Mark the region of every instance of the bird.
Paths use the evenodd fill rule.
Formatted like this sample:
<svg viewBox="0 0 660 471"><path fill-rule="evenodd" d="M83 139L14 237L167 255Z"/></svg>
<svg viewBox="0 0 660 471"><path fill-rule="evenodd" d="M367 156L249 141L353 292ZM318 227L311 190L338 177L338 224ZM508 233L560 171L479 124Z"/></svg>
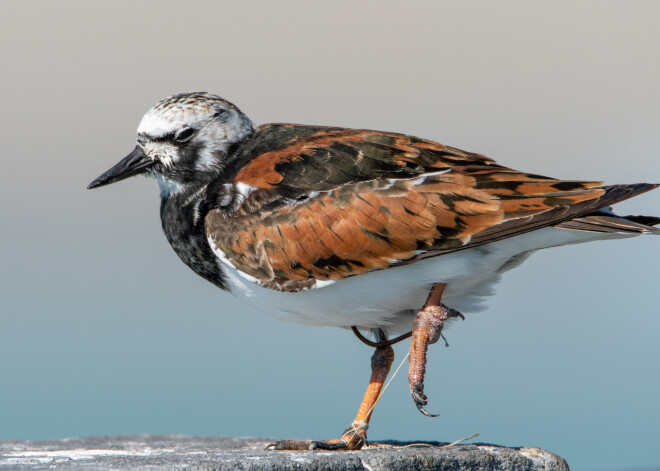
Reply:
<svg viewBox="0 0 660 471"><path fill-rule="evenodd" d="M510 169L485 156L406 134L339 127L275 123L257 126L235 105L217 95L204 92L184 92L165 98L148 110L138 125L135 150L88 185L93 189L141 174L156 180L160 190L160 216L165 236L180 259L198 275L222 289L243 296L247 302L283 320L310 325L349 328L362 341L375 348L371 361L371 378L355 419L339 438L327 440L281 440L268 446L276 450L328 449L333 450L357 450L366 445L369 420L394 360L393 344L410 338L408 378L413 402L426 416L428 400L424 390L428 347L443 338L443 328L468 313L481 309L503 272L517 267L538 249L601 240L660 233L658 216L616 216L611 205L656 188L658 184L642 183L603 186L603 182L562 180Z"/></svg>

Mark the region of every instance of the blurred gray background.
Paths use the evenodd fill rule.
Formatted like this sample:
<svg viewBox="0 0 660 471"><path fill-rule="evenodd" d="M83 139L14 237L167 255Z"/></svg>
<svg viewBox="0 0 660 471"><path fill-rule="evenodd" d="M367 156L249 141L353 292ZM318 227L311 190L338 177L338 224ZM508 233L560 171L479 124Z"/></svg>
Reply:
<svg viewBox="0 0 660 471"><path fill-rule="evenodd" d="M0 3L2 169L0 173L0 439L41 439L72 436L145 433L334 438L352 421L368 379L371 350L340 329L307 327L275 321L201 279L180 262L161 234L156 183L138 178L92 192L85 185L133 149L138 120L157 100L176 92L206 89L234 102L257 123L292 122L378 129L410 133L490 156L517 169L568 179L602 179L609 183L660 181L660 2L652 1L351 2L261 1L239 2L5 2ZM546 250L506 276L486 312L472 315L446 332L452 348L432 347L426 384L431 410L443 414L435 420L419 415L410 398L404 366L376 409L369 433L370 439L455 440L480 432L480 442L544 447L565 457L574 470L629 470L659 467L660 401L658 282L660 271L660 238L647 237ZM660 190L619 205L623 214L660 214ZM397 345L397 366L409 345Z"/></svg>

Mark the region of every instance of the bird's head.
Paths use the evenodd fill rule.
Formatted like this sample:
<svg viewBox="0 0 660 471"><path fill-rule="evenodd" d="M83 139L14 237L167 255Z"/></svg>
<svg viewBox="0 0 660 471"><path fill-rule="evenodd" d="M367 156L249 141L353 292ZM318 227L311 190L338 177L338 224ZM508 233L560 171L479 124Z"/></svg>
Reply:
<svg viewBox="0 0 660 471"><path fill-rule="evenodd" d="M112 183L139 174L147 174L156 178L164 195L177 192L194 182L204 181L218 174L225 166L228 153L231 146L241 141L253 131L253 124L239 109L229 102L217 96L201 92L177 94L160 101L144 115L138 127L137 145L130 154L91 183L88 188L94 188Z"/></svg>

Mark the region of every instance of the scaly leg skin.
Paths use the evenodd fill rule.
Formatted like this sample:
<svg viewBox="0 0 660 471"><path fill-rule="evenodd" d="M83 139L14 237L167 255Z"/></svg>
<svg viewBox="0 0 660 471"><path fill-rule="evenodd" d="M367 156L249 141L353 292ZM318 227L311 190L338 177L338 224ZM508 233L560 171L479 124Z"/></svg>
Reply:
<svg viewBox="0 0 660 471"><path fill-rule="evenodd" d="M409 361L409 382L413 399L419 411L428 416L435 417L439 414L430 414L425 408L428 403L428 399L424 392L424 377L426 368L426 355L428 346L437 342L442 337L442 331L445 320L455 317L465 318L461 313L445 306L440 301L446 284L438 283L434 284L423 308L417 312L413 325Z"/></svg>
<svg viewBox="0 0 660 471"><path fill-rule="evenodd" d="M366 433L374 406L379 396L394 359L394 351L390 345L377 348L371 359L372 375L361 405L355 419L349 428L345 430L340 439L321 441L310 441L284 440L268 445L265 449L284 450L312 450L316 449L331 450L359 450L367 443Z"/></svg>

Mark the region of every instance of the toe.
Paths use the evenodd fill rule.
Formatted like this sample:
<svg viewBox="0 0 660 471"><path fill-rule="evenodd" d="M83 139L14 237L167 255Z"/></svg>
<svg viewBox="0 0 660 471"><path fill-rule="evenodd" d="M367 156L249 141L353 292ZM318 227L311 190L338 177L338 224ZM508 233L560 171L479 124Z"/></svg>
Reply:
<svg viewBox="0 0 660 471"><path fill-rule="evenodd" d="M313 442L308 441L288 440L282 440L277 442L269 444L266 446L265 450L309 450L311 445Z"/></svg>
<svg viewBox="0 0 660 471"><path fill-rule="evenodd" d="M336 442L326 441L312 441L309 447L310 450L320 449L321 450L339 450L347 448L347 444L344 440L340 440Z"/></svg>
<svg viewBox="0 0 660 471"><path fill-rule="evenodd" d="M417 406L423 406L427 404L428 400L427 396L423 393L423 386L419 385L413 385L411 389L411 393L414 401Z"/></svg>

